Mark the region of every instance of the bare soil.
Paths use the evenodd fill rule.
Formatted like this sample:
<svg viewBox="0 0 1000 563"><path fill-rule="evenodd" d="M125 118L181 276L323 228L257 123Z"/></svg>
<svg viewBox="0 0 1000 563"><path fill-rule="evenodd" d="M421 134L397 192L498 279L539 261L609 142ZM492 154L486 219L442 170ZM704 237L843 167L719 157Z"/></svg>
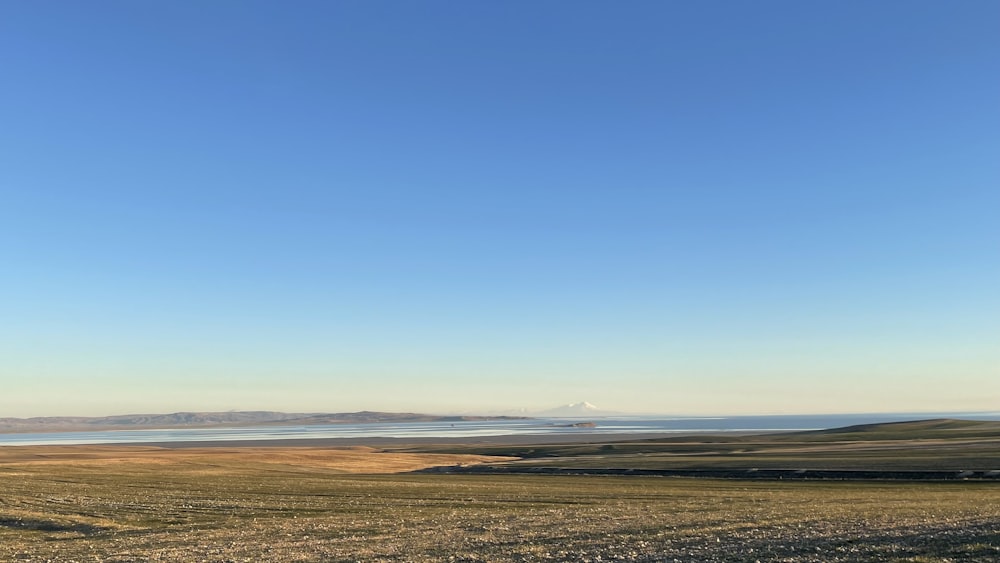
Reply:
<svg viewBox="0 0 1000 563"><path fill-rule="evenodd" d="M69 447L0 449L0 560L41 562L238 561L472 561L787 562L906 561L915 563L1000 560L1000 485L993 483L770 482L644 477L518 475L441 475L398 473L435 464L476 463L484 458L382 452L372 448L177 448Z"/></svg>

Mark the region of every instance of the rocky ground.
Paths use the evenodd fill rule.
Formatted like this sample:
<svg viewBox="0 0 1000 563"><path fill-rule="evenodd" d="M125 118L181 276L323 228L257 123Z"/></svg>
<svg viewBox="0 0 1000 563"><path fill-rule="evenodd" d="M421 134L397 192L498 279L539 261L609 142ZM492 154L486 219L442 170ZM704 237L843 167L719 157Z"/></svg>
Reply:
<svg viewBox="0 0 1000 563"><path fill-rule="evenodd" d="M209 457L178 462L99 464L50 462L0 465L0 561L119 562L158 561L510 561L753 562L908 561L916 563L955 561L993 562L1000 560L1000 488L994 483L756 482L650 477L491 475L350 475L324 467L225 458L216 463Z"/></svg>

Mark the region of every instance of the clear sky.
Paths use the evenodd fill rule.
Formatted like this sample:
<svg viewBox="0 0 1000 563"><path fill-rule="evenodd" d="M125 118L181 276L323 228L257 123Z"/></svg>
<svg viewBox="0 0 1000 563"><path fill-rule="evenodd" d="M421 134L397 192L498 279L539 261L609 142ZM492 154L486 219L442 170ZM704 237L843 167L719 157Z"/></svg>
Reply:
<svg viewBox="0 0 1000 563"><path fill-rule="evenodd" d="M250 409L305 411L383 410L450 411L548 407L583 399L607 409L689 414L995 410L1000 402L1000 7L997 1L503 1L67 1L0 1L0 416Z"/></svg>

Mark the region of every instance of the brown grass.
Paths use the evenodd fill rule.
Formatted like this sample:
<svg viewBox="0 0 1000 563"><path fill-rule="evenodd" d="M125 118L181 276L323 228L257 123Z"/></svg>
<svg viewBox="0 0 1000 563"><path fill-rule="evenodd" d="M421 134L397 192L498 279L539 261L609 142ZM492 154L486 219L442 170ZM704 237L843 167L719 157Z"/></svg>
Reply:
<svg viewBox="0 0 1000 563"><path fill-rule="evenodd" d="M186 470L221 471L228 467L252 467L302 471L311 469L347 473L384 474L406 472L442 465L476 464L488 461L498 461L498 457L465 454L411 453L389 453L375 448L360 446L331 448L327 447L220 447L175 449L146 446L14 446L0 448L0 468L5 466L57 465L62 467L95 468L103 467L110 468L131 465L182 465Z"/></svg>
<svg viewBox="0 0 1000 563"><path fill-rule="evenodd" d="M781 561L786 563L871 562L994 562L1000 559L1000 489L995 483L758 482L614 477L417 475L394 472L436 464L475 463L484 458L472 455L384 453L372 448L255 447L171 449L143 446L0 447L0 561L211 562L258 561L512 562L516 561L731 562Z"/></svg>

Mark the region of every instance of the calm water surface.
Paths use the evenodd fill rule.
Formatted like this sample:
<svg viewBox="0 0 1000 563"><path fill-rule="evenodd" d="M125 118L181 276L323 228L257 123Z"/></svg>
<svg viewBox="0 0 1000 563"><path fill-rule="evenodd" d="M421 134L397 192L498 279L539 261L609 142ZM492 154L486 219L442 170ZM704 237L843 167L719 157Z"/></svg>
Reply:
<svg viewBox="0 0 1000 563"><path fill-rule="evenodd" d="M0 434L0 445L51 445L144 443L345 438L453 438L520 435L557 434L672 433L729 432L758 432L820 429L851 425L933 418L957 418L987 420L998 420L1000 413L925 414L870 414L860 415L698 417L678 418L656 417L602 417L582 419L546 419L440 422L383 423L292 426L273 425L250 427L116 430L15 434ZM583 420L598 424L592 428L577 428L569 425Z"/></svg>

